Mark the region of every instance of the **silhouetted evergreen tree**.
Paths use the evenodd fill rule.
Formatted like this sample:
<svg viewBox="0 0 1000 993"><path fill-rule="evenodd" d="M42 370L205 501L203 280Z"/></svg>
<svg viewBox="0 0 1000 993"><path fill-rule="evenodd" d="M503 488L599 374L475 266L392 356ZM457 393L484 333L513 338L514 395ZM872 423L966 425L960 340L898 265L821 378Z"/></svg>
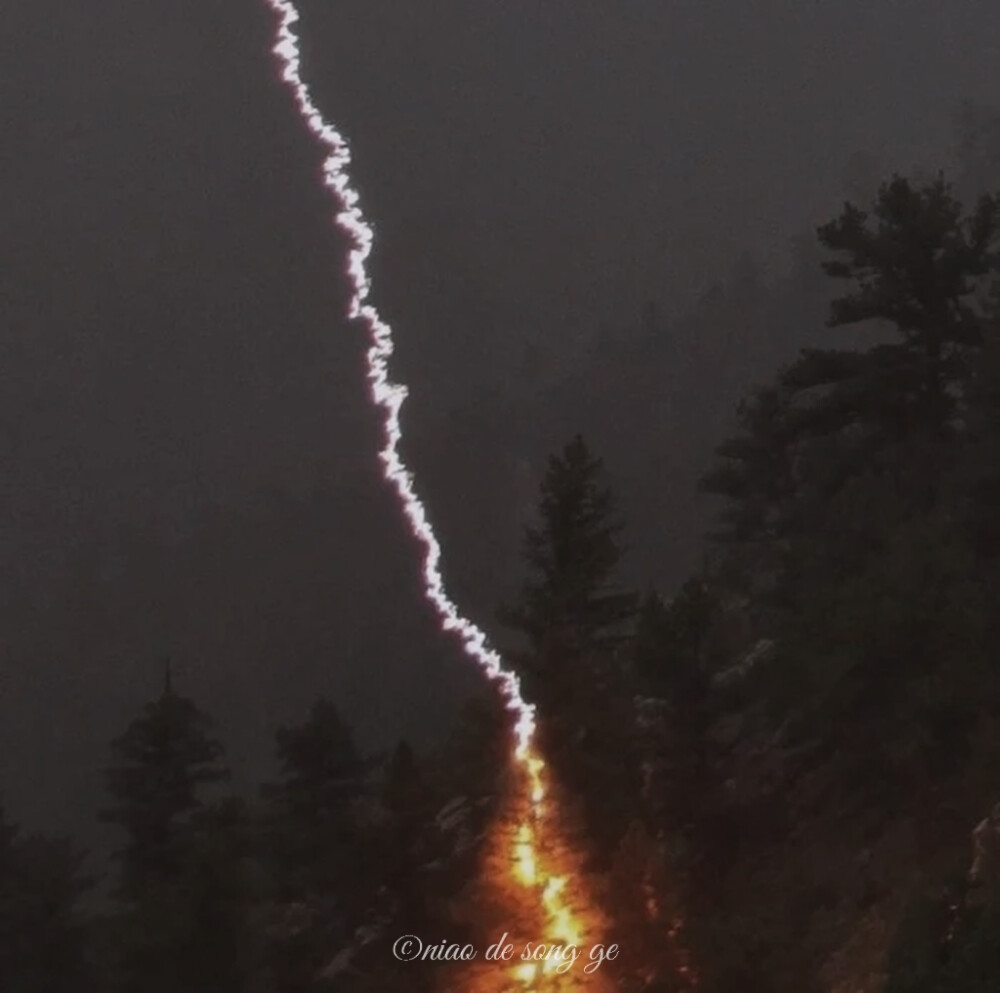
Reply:
<svg viewBox="0 0 1000 993"><path fill-rule="evenodd" d="M307 877L317 883L316 870L325 863L331 852L336 852L334 869L345 861L344 845L356 839L355 805L364 790L365 763L355 744L352 732L333 703L322 699L312 707L308 719L298 727L282 727L276 732L277 753L281 768L281 777L270 797L280 806L290 831L287 839L291 846L286 852L290 864L303 868ZM333 878L332 873L324 879L328 882Z"/></svg>
<svg viewBox="0 0 1000 993"><path fill-rule="evenodd" d="M334 704L322 699L313 706L305 723L279 729L275 737L281 773L278 781L265 789L272 883L272 915L268 956L275 984L290 993L331 988L321 973L335 956L349 946L354 932L373 905L382 870L374 863L378 852L375 835L363 825L359 805L365 791L366 765L354 741L352 731Z"/></svg>
<svg viewBox="0 0 1000 993"><path fill-rule="evenodd" d="M106 770L108 789L116 803L101 814L104 820L119 825L127 834L126 846L115 854L122 863L123 893L130 897L144 892L149 884L167 883L176 877L183 852L183 829L189 816L200 807L199 787L226 779L229 773L218 763L224 753L221 744L210 735L211 722L190 699L174 693L168 678L161 697L145 706L142 716L133 721L124 734L111 743L115 763Z"/></svg>
<svg viewBox="0 0 1000 993"><path fill-rule="evenodd" d="M919 470L929 478L922 505L935 499L962 398L962 381L971 350L982 344L982 316L977 297L984 279L997 266L997 238L1000 233L1000 196L982 196L968 218L942 177L922 189L915 189L907 179L896 176L881 188L873 210L874 224L869 224L869 215L848 203L838 219L819 228L820 242L841 257L822 264L829 275L854 282L856 290L832 302L829 324L835 326L879 318L892 324L900 340L871 349L865 373L868 382L857 408L877 408L880 425L889 441L919 441ZM918 455L911 444L908 458L913 461Z"/></svg>
<svg viewBox="0 0 1000 993"><path fill-rule="evenodd" d="M636 597L617 588L613 577L621 556L620 531L612 490L605 484L603 462L592 455L582 438L577 435L559 455L551 456L541 486L538 526L527 527L523 554L530 573L515 604L502 608L502 621L525 635L530 649L517 655L518 664L529 680L529 692L545 706L556 709L561 701L570 700L579 684L598 677L591 667L597 656L618 646L626 635L625 626L635 614Z"/></svg>
<svg viewBox="0 0 1000 993"><path fill-rule="evenodd" d="M944 470L954 461L954 435L966 411L967 377L979 357L984 331L983 285L998 264L997 239L1000 234L1000 198L983 196L968 218L942 178L923 188L916 188L898 175L880 189L871 216L848 202L840 217L817 229L821 245L841 257L821 263L829 276L854 282L855 290L831 302L830 327L877 319L892 325L897 340L875 344L865 351L808 349L779 373L774 384L760 390L740 407L741 435L724 442L715 450L722 461L702 481L702 489L728 498L726 537L740 541L770 541L820 526L829 500L848 479L871 470L883 475L914 510L926 510L938 498Z"/></svg>
<svg viewBox="0 0 1000 993"><path fill-rule="evenodd" d="M101 814L103 819L125 829L126 846L114 854L122 866L119 892L123 905L116 921L118 958L116 986L125 993L175 993L177 989L237 991L241 988L242 976L238 959L221 960L206 951L214 941L223 941L222 930L204 927L206 920L220 909L207 900L205 866L198 853L202 837L198 822L204 808L199 789L227 778L228 772L220 763L224 752L220 743L211 736L211 721L193 701L174 692L168 671L163 691L112 745L115 763L106 770L108 789L116 803Z"/></svg>
<svg viewBox="0 0 1000 993"><path fill-rule="evenodd" d="M890 321L904 340L894 346L898 364L914 371L913 394L905 398L909 403L914 424L941 431L954 413L954 399L947 390L960 373L959 349L981 342L981 330L974 298L978 280L995 267L995 241L1000 230L1000 198L983 195L970 217L963 219L961 206L942 177L923 189L914 189L908 180L897 176L881 188L873 212L876 225L868 226L868 215L848 202L839 218L819 228L820 243L842 257L822 265L832 277L854 281L857 290L832 302L830 322L831 327L873 319Z"/></svg>

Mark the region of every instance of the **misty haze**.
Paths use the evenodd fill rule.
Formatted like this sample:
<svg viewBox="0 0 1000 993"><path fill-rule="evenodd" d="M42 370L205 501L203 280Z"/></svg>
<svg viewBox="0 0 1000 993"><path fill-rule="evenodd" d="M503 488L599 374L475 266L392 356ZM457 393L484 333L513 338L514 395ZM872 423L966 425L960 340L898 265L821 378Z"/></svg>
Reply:
<svg viewBox="0 0 1000 993"><path fill-rule="evenodd" d="M983 993L1000 985L1000 661L996 609L1000 579L1000 8L985 2L704 3L691 0L411 0L180 0L166 7L38 0L6 10L0 46L0 348L0 551L0 990L23 993L588 990L754 993ZM297 107L278 30L292 10L302 83L351 148L347 176L374 237L370 301L393 331L389 378L407 387L399 449L442 551L441 578L465 628L448 631L425 575L426 546L384 473L385 415L369 389L370 321L352 316L351 237L323 175L325 148ZM394 942L404 934L457 949L408 962ZM484 678L484 657L495 648L515 680ZM510 963L483 955L506 932L517 949ZM562 973L544 949L577 947Z"/></svg>

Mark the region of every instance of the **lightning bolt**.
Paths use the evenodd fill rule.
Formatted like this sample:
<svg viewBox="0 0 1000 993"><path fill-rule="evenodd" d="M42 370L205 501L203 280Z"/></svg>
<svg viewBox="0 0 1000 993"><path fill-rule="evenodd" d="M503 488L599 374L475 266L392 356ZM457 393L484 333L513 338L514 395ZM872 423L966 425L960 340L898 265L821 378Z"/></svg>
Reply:
<svg viewBox="0 0 1000 993"><path fill-rule="evenodd" d="M509 853L511 875L530 892L535 891L548 922L547 930L554 941L577 943L581 940L575 917L562 893L567 878L542 865L541 857L546 795L544 780L545 765L533 743L536 728L535 707L524 700L518 676L504 666L500 655L488 645L486 634L462 614L446 593L441 568L442 550L414 485L414 478L398 452L402 436L400 412L407 395L406 387L390 380L388 364L393 351L393 331L368 300L371 287L366 265L373 246L373 232L360 207L359 196L349 177L350 154L346 139L321 113L303 79L300 41L294 27L301 17L292 0L264 0L277 16L277 33L273 51L280 64L282 77L291 91L304 124L326 150L322 179L335 205L334 224L351 238L347 269L351 291L348 314L364 328L370 343L367 353L367 374L372 400L384 416L384 444L379 454L385 480L396 490L406 522L423 550L423 593L438 613L442 630L458 635L465 652L498 687L508 709L514 713L515 757L521 770L523 812L517 815L520 825ZM514 968L511 973L527 993L536 992L555 962Z"/></svg>
<svg viewBox="0 0 1000 993"><path fill-rule="evenodd" d="M359 195L349 177L350 154L347 141L334 125L325 120L302 76L301 46L295 27L301 15L291 0L264 0L278 17L277 39L272 51L280 62L282 78L290 88L303 122L326 150L322 179L335 204L334 223L352 239L347 268L351 291L348 316L362 324L371 343L367 353L367 375L373 401L384 415L384 445L379 454L385 480L395 489L411 532L423 548L423 593L436 610L443 630L457 634L467 655L497 684L509 710L515 714L516 756L532 776L532 803L539 814L544 794L540 779L541 761L534 753L531 745L535 727L535 707L524 700L517 675L504 667L500 655L489 647L485 633L459 611L446 592L441 571L441 547L428 518L427 512L415 489L413 473L405 466L398 449L402 436L400 412L407 395L406 387L390 380L388 364L394 348L392 330L368 300L371 286L366 264L374 243L373 229L361 211Z"/></svg>

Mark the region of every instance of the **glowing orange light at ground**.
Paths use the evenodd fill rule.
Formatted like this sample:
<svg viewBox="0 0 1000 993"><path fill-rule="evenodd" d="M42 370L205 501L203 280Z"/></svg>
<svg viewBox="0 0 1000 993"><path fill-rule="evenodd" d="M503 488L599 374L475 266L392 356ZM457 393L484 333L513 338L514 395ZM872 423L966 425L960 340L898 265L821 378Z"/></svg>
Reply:
<svg viewBox="0 0 1000 993"><path fill-rule="evenodd" d="M597 941L599 928L598 914L586 904L586 894L571 891L572 866L565 853L565 844L554 818L546 813L545 764L529 747L517 756L521 767L520 788L514 800L516 826L509 865L513 880L527 891L524 895L541 912L539 933L531 935L530 941L539 958L511 963L507 974L523 993L542 993L547 990L566 989L569 982L581 983L586 977L588 989L602 985L598 976L582 977L586 943Z"/></svg>

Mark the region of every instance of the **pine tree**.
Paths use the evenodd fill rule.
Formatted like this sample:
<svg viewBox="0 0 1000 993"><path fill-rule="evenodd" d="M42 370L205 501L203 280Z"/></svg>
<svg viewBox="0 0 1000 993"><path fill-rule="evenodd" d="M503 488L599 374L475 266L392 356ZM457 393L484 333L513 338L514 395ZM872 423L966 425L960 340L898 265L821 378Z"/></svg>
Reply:
<svg viewBox="0 0 1000 993"><path fill-rule="evenodd" d="M149 884L169 883L175 877L181 865L184 826L190 815L200 807L199 787L228 778L228 772L218 764L223 752L221 744L210 735L211 722L190 699L174 693L168 676L161 697L145 706L142 716L133 721L123 735L111 744L116 763L106 770L107 787L116 804L101 814L103 820L120 825L127 834L127 843L116 855L123 864L123 891L128 897L142 893Z"/></svg>
<svg viewBox="0 0 1000 993"><path fill-rule="evenodd" d="M291 993L326 989L320 974L333 957L350 945L354 933L374 903L383 870L377 863L378 839L360 823L358 805L365 792L366 765L355 744L352 732L333 703L320 699L302 725L278 728L275 745L280 766L279 782L265 788L272 847L271 860L273 918L267 955L276 986Z"/></svg>
<svg viewBox="0 0 1000 993"><path fill-rule="evenodd" d="M239 964L230 960L221 966L203 953L206 945L222 938L221 931L204 928L207 917L217 913L218 905L206 899L204 864L198 857L201 832L198 819L206 809L199 794L200 787L226 779L228 772L219 764L224 749L211 735L211 721L191 700L174 692L168 671L161 697L145 705L142 713L112 745L114 764L106 770L107 787L115 803L101 814L103 820L119 825L126 833L126 845L114 855L122 865L119 892L122 904L116 925L118 987L125 993L175 993L177 989L234 991L240 988Z"/></svg>
<svg viewBox="0 0 1000 993"><path fill-rule="evenodd" d="M813 540L827 528L830 506L848 483L865 478L868 491L887 490L880 503L896 498L905 514L925 513L943 498L943 485L969 421L969 398L976 388L988 319L983 290L1000 263L1000 197L983 196L967 218L942 177L920 189L897 175L880 189L871 216L848 202L840 217L818 228L819 242L836 256L821 263L827 275L854 283L852 291L832 301L828 326L835 327L880 319L894 328L893 340L878 342L866 350L808 349L740 407L741 433L718 446L719 464L701 481L702 490L726 497L725 529L717 536L739 544L728 555L730 566L755 580L747 583L757 594L787 573L789 547L798 542L798 556L817 563L825 554ZM842 560L844 548L825 550Z"/></svg>
<svg viewBox="0 0 1000 993"><path fill-rule="evenodd" d="M299 726L279 728L276 734L277 754L281 769L281 778L272 794L297 832L297 859L313 865L322 860L329 848L343 843L353 837L354 803L362 793L365 765L354 741L352 732L335 705L326 700L320 700L313 707L306 722Z"/></svg>
<svg viewBox="0 0 1000 993"><path fill-rule="evenodd" d="M603 462L591 454L582 437L576 436L559 455L551 457L541 486L540 523L526 530L524 554L530 573L516 604L501 609L501 620L527 637L528 651L517 656L521 668L532 684L532 694L550 704L572 697L574 682L595 678L596 672L587 672L587 663L620 645L626 635L625 626L635 614L636 596L617 589L613 577L622 553L618 538L622 528L617 518L613 493L604 483Z"/></svg>
<svg viewBox="0 0 1000 993"><path fill-rule="evenodd" d="M982 196L969 218L942 177L919 190L898 175L881 187L873 211L875 226L869 224L869 215L848 202L839 218L817 229L821 244L841 257L823 264L824 271L835 278L853 281L856 290L833 301L828 324L833 327L874 319L891 322L901 340L880 348L881 365L871 384L891 396L896 429L903 434L926 433L938 440L947 436L956 411L956 392L968 349L981 343L981 325L975 297L983 279L996 265L997 238L1000 234L1000 196Z"/></svg>

